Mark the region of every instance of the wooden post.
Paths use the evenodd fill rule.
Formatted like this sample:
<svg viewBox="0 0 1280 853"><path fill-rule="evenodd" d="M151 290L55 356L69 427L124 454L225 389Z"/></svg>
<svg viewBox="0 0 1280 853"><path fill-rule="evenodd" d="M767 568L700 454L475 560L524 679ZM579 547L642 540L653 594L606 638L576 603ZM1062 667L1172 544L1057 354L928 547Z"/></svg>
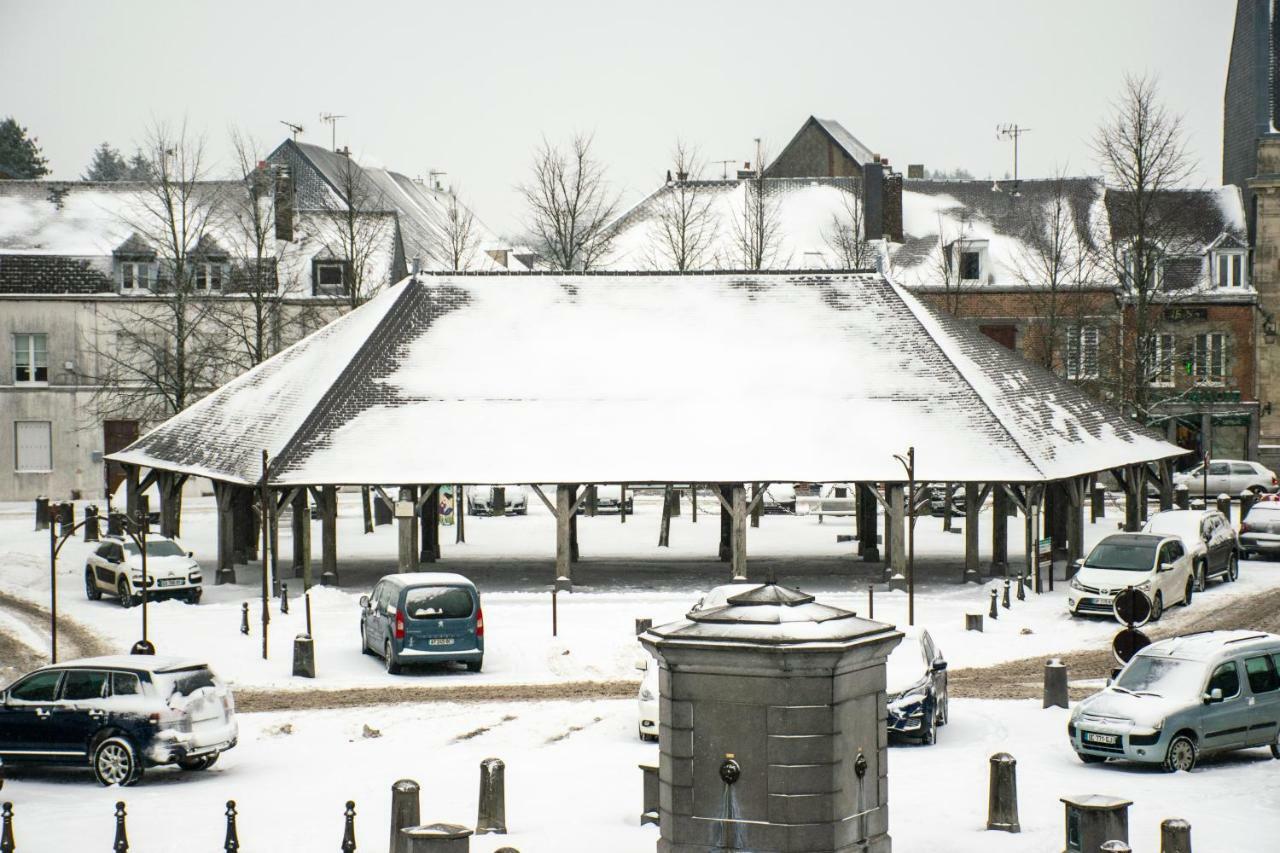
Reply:
<svg viewBox="0 0 1280 853"><path fill-rule="evenodd" d="M292 502L293 574L295 578L302 577L304 591L310 588L312 579L311 566L311 530L308 491L305 486L297 490Z"/></svg>
<svg viewBox="0 0 1280 853"><path fill-rule="evenodd" d="M374 532L374 523L371 503L370 486L361 486L361 493L362 511L364 527L364 533L369 534Z"/></svg>
<svg viewBox="0 0 1280 853"><path fill-rule="evenodd" d="M326 485L321 487L322 553L322 585L338 585L338 575L336 545L337 501L336 486Z"/></svg>
<svg viewBox="0 0 1280 853"><path fill-rule="evenodd" d="M746 545L747 511L746 489L744 484L734 483L729 488L730 495L729 500L731 508L730 518L731 564L732 574L735 579L745 579L747 575L746 559L747 555Z"/></svg>
<svg viewBox="0 0 1280 853"><path fill-rule="evenodd" d="M627 497L627 484L624 483L619 484L620 490L620 498L619 509L620 523L625 524L627 513L626 505Z"/></svg>
<svg viewBox="0 0 1280 853"><path fill-rule="evenodd" d="M944 487L943 530L949 532L953 528L952 517L952 509L955 489L953 483L947 482Z"/></svg>
<svg viewBox="0 0 1280 853"><path fill-rule="evenodd" d="M121 463L126 475L126 514L131 519L135 519L140 503L140 490L139 486L140 472L138 465L126 464Z"/></svg>
<svg viewBox="0 0 1280 853"><path fill-rule="evenodd" d="M422 490L426 497L422 500L419 515L421 529L420 538L420 562L427 563L435 562L440 556L439 531L439 487L423 486Z"/></svg>
<svg viewBox="0 0 1280 853"><path fill-rule="evenodd" d="M464 526L466 514L466 501L464 489L463 485L456 485L454 493L454 510L456 526L456 533L455 544L460 544L465 543L465 537Z"/></svg>
<svg viewBox="0 0 1280 853"><path fill-rule="evenodd" d="M1160 495L1159 499L1160 511L1172 510L1173 502L1172 460L1168 459L1163 459L1158 462Z"/></svg>
<svg viewBox="0 0 1280 853"><path fill-rule="evenodd" d="M1037 544L1035 527L1031 503L1033 498L1034 486L1027 485L1024 492L1024 506L1022 507L1024 516L1024 559L1023 576L1029 579L1035 567L1035 556L1037 552Z"/></svg>
<svg viewBox="0 0 1280 853"><path fill-rule="evenodd" d="M673 495L671 503L671 517L679 517L682 511L681 506L681 490L674 487L673 483Z"/></svg>
<svg viewBox="0 0 1280 853"><path fill-rule="evenodd" d="M859 553L866 562L876 562L880 561L878 509L879 505L875 491L877 486L873 483L869 484L863 483L857 485L861 498L860 505L863 516L859 534Z"/></svg>
<svg viewBox="0 0 1280 853"><path fill-rule="evenodd" d="M578 534L578 521L577 504L579 493L577 485L572 485L569 492L571 513L569 518L570 542L570 556L571 562L577 563L580 558Z"/></svg>
<svg viewBox="0 0 1280 853"><path fill-rule="evenodd" d="M669 484L664 487L664 492L663 507L660 524L659 539L658 543L659 547L669 547L670 530L672 511L672 504L674 495L673 486Z"/></svg>
<svg viewBox="0 0 1280 853"><path fill-rule="evenodd" d="M888 506L886 513L886 524L887 530L885 538L888 554L885 556L894 575L901 575L905 573L907 558L907 552L905 540L905 525L906 521L904 501L905 486L901 483L891 483L886 485L886 495Z"/></svg>
<svg viewBox="0 0 1280 853"><path fill-rule="evenodd" d="M272 584L271 593L273 597L279 597L281 581L280 575L279 542L279 525L280 505L277 500L276 492L268 492L268 508L270 553L269 554Z"/></svg>
<svg viewBox="0 0 1280 853"><path fill-rule="evenodd" d="M720 562L732 562L732 521L730 509L724 505L731 497L730 487L725 484L716 484L712 487L719 490L720 498L720 538L718 554Z"/></svg>
<svg viewBox="0 0 1280 853"><path fill-rule="evenodd" d="M573 507L573 487L561 484L556 486L556 578L572 579L571 557L572 547L571 524L571 515Z"/></svg>
<svg viewBox="0 0 1280 853"><path fill-rule="evenodd" d="M691 515L691 522L696 524L698 515L698 507L697 498L698 484L694 483L690 483Z"/></svg>
<svg viewBox="0 0 1280 853"><path fill-rule="evenodd" d="M215 578L215 584L235 583L234 559L233 504L234 493L231 485L223 482L213 481L217 510L217 568Z"/></svg>
<svg viewBox="0 0 1280 853"><path fill-rule="evenodd" d="M753 504L750 515L750 526L754 528L759 528L761 512L762 500L757 500L761 489L761 483L756 482L752 484L752 490L751 495Z"/></svg>
<svg viewBox="0 0 1280 853"><path fill-rule="evenodd" d="M1083 553L1084 527L1084 516L1086 496L1087 478L1083 477L1077 477L1067 481L1068 500L1067 533L1067 563L1069 568Z"/></svg>
<svg viewBox="0 0 1280 853"><path fill-rule="evenodd" d="M402 572L411 572L417 567L417 555L414 548L414 540L415 514L412 509L415 502L412 490L408 487L401 487L398 492L395 514L397 523L398 537L398 556L397 571Z"/></svg>
<svg viewBox="0 0 1280 853"><path fill-rule="evenodd" d="M966 482L964 486L965 502L965 526L964 530L965 550L965 567L963 580L977 580L979 564L979 539L980 485L975 482Z"/></svg>
<svg viewBox="0 0 1280 853"><path fill-rule="evenodd" d="M1125 531L1130 532L1137 532L1141 527L1141 515L1139 505L1145 483L1139 484L1141 466L1131 465L1124 468L1123 484L1126 498L1125 517Z"/></svg>
<svg viewBox="0 0 1280 853"><path fill-rule="evenodd" d="M992 490L993 499L992 522L992 558L990 566L990 576L1008 576L1008 507L1011 502L1002 484L994 484Z"/></svg>

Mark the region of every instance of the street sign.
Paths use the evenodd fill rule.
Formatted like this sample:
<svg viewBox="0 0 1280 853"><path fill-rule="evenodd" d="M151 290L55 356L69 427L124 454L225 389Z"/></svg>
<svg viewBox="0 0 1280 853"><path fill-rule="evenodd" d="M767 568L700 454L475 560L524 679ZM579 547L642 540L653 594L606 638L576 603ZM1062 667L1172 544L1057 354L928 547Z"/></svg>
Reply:
<svg viewBox="0 0 1280 853"><path fill-rule="evenodd" d="M1050 536L1039 540L1037 546L1037 554L1041 557L1046 557L1051 555L1052 549L1052 540Z"/></svg>
<svg viewBox="0 0 1280 853"><path fill-rule="evenodd" d="M1150 644L1151 640L1142 632L1135 628L1127 628L1117 633L1113 639L1113 653L1117 661L1122 665L1126 664L1136 653Z"/></svg>
<svg viewBox="0 0 1280 853"><path fill-rule="evenodd" d="M1152 614L1152 602L1142 591L1132 587L1127 587L1116 595L1113 604L1113 613L1117 621L1131 629L1144 625L1149 621Z"/></svg>

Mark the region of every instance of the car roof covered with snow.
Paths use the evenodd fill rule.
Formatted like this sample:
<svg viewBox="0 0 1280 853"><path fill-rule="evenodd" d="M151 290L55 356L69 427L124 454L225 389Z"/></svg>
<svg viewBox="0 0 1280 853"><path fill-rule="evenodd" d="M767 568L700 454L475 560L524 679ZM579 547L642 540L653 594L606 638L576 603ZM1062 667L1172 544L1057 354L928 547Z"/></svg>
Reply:
<svg viewBox="0 0 1280 853"><path fill-rule="evenodd" d="M1154 643L1140 651L1139 655L1176 658L1186 660L1209 661L1225 652L1234 650L1273 649L1280 645L1280 636L1254 630L1236 629L1203 632L1165 639Z"/></svg>
<svg viewBox="0 0 1280 853"><path fill-rule="evenodd" d="M401 587L437 585L438 586L461 586L475 589L475 583L461 574L444 572L411 572L387 575L380 579L380 582L389 583Z"/></svg>
<svg viewBox="0 0 1280 853"><path fill-rule="evenodd" d="M168 672L208 666L202 661L195 659L166 656L138 655L107 655L60 662L43 667L44 669L59 668L101 668L120 669L149 672Z"/></svg>

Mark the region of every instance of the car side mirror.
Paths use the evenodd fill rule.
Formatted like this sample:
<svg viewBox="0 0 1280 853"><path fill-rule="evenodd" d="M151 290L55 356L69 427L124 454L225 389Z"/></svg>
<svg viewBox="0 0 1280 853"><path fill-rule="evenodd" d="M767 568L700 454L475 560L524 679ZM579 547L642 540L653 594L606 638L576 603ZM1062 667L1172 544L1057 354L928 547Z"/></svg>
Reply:
<svg viewBox="0 0 1280 853"><path fill-rule="evenodd" d="M194 552L192 551L188 551L186 555L190 558L194 558Z"/></svg>
<svg viewBox="0 0 1280 853"><path fill-rule="evenodd" d="M935 672L942 672L946 671L948 665L945 660L938 660L933 662L932 669Z"/></svg>
<svg viewBox="0 0 1280 853"><path fill-rule="evenodd" d="M362 595L359 599L359 604L361 608L367 609L369 605L370 600L368 595Z"/></svg>
<svg viewBox="0 0 1280 853"><path fill-rule="evenodd" d="M1223 694L1221 688L1214 688L1209 693L1204 695L1205 704L1218 703L1223 701Z"/></svg>
<svg viewBox="0 0 1280 853"><path fill-rule="evenodd" d="M1075 566L1080 569L1084 568L1085 558L1081 557L1082 558L1077 558L1074 562Z"/></svg>
<svg viewBox="0 0 1280 853"><path fill-rule="evenodd" d="M1169 563L1165 563L1160 565L1159 572L1170 572L1173 568L1173 564Z"/></svg>

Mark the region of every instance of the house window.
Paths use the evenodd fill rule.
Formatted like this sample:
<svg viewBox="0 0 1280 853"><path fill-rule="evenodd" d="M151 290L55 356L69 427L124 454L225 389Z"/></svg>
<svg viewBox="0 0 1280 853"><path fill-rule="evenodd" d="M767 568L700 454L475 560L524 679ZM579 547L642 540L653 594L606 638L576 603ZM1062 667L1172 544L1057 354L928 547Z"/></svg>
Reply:
<svg viewBox="0 0 1280 853"><path fill-rule="evenodd" d="M1175 339L1173 334L1161 333L1150 336L1148 350L1149 367L1148 372L1148 381L1150 385L1160 387L1169 387L1173 385Z"/></svg>
<svg viewBox="0 0 1280 853"><path fill-rule="evenodd" d="M15 468L16 472L37 473L47 473L52 471L51 435L51 421L16 421L15 426Z"/></svg>
<svg viewBox="0 0 1280 853"><path fill-rule="evenodd" d="M321 295L343 295L347 292L346 277L346 263L341 261L324 261L315 263L314 279L315 285L315 293Z"/></svg>
<svg viewBox="0 0 1280 853"><path fill-rule="evenodd" d="M1215 284L1217 288L1237 287L1245 286L1244 255L1240 253L1224 253L1217 253L1216 260Z"/></svg>
<svg viewBox="0 0 1280 853"><path fill-rule="evenodd" d="M47 334L29 334L13 334L14 370L14 384L43 384L48 382L47 351Z"/></svg>
<svg viewBox="0 0 1280 853"><path fill-rule="evenodd" d="M1194 340L1192 370L1196 382L1202 384L1221 384L1226 378L1226 333L1214 332L1197 335Z"/></svg>
<svg viewBox="0 0 1280 853"><path fill-rule="evenodd" d="M961 280L968 281L975 281L980 279L981 271L981 254L977 251L973 251L967 250L960 253L960 260L959 267Z"/></svg>
<svg viewBox="0 0 1280 853"><path fill-rule="evenodd" d="M137 291L150 289L152 279L150 262L142 261L125 261L119 263L120 275L120 286L122 291Z"/></svg>
<svg viewBox="0 0 1280 853"><path fill-rule="evenodd" d="M1096 379L1099 375L1099 348L1100 334L1097 326L1072 326L1067 329L1066 364L1067 379Z"/></svg>
<svg viewBox="0 0 1280 853"><path fill-rule="evenodd" d="M1136 288L1143 291L1157 290L1163 288L1164 272L1163 258L1157 251L1149 250L1145 253L1144 268L1145 287ZM1132 288L1137 284L1137 251L1129 250L1123 254L1126 279Z"/></svg>
<svg viewBox="0 0 1280 853"><path fill-rule="evenodd" d="M222 292L224 276L224 263L199 262L194 264L194 286L197 291L214 292Z"/></svg>

